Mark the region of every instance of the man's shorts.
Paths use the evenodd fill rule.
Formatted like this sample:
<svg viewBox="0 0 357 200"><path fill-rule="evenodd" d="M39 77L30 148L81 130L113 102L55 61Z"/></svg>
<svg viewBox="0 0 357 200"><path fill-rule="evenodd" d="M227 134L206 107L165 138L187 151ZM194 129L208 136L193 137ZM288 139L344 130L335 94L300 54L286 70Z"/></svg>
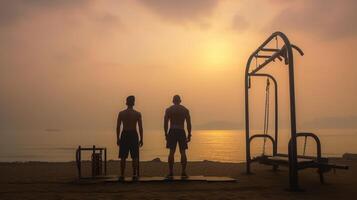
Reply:
<svg viewBox="0 0 357 200"><path fill-rule="evenodd" d="M131 158L139 158L139 140L137 132L134 130L132 131L124 131L121 133L119 151L119 158L124 159L125 159L129 156L128 155L130 151Z"/></svg>
<svg viewBox="0 0 357 200"><path fill-rule="evenodd" d="M180 151L181 150L183 150L188 149L187 140L185 130L181 129L170 129L168 135L167 134L167 139L166 148L171 149L176 149L177 143L179 144Z"/></svg>

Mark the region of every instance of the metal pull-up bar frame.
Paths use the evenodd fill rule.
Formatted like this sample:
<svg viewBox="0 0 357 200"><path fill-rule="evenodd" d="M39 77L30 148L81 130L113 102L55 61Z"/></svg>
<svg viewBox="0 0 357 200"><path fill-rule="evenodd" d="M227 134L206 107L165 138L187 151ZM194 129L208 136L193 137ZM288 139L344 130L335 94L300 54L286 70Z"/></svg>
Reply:
<svg viewBox="0 0 357 200"><path fill-rule="evenodd" d="M289 180L291 189L298 189L298 174L297 151L297 144L296 139L297 135L296 124L296 116L295 93L294 70L293 49L297 50L302 56L304 53L300 48L290 43L288 38L283 32L275 32L262 43L250 56L246 64L245 79L245 117L246 139L246 169L247 173L251 173L250 168L251 161L250 146L250 139L249 106L249 98L250 78L253 76L263 76L267 77L273 81L275 86L275 139L273 143L273 154L276 155L277 153L278 124L278 106L277 83L274 77L269 74L259 74L258 72L269 64L277 59L281 61L284 59L285 64L288 65L289 83L290 112L290 120L291 132L289 156ZM281 48L270 48L266 46L274 40L278 40L279 37L282 40L284 44ZM261 64L257 65L255 69L251 70L251 64L254 58L256 59L261 58L267 59ZM261 52L272 53L271 55L262 55Z"/></svg>

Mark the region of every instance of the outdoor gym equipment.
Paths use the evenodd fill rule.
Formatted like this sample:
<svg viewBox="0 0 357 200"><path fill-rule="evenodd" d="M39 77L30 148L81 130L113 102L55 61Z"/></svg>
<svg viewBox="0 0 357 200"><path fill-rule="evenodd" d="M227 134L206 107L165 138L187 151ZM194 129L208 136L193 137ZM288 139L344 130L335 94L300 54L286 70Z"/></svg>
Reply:
<svg viewBox="0 0 357 200"><path fill-rule="evenodd" d="M98 148L94 144L92 148L84 148L80 146L77 148L76 153L76 162L78 173L78 177L79 179L83 178L82 175L82 151L88 151L92 152L91 157L92 178L104 175L108 174L107 173L107 149L105 148Z"/></svg>
<svg viewBox="0 0 357 200"><path fill-rule="evenodd" d="M320 178L320 182L324 183L323 173L330 171L332 169L348 169L348 167L329 163L328 158L322 157L320 140L314 133L303 133L297 132L296 125L295 85L294 78L294 67L293 50L295 50L302 56L304 55L303 51L295 45L291 44L287 36L281 32L275 32L262 43L250 56L246 65L245 78L245 117L246 139L246 169L247 173L251 173L251 163L258 162L262 164L271 165L275 171L280 166L289 166L289 177L290 189L295 190L299 190L298 179L298 170L309 168L316 168ZM257 73L269 64L277 60L282 61L288 67L289 86L290 124L290 139L288 145L288 154L278 152L278 111L278 86L277 81L272 74L266 73ZM249 90L251 86L251 79L255 77L263 77L267 78L265 106L264 126L264 130L263 134L250 135ZM275 106L274 119L274 137L268 134L269 126L269 114L270 82L274 85ZM258 138L264 138L262 155L251 158L251 151L250 147L252 140ZM307 138L311 138L315 140L316 144L316 156L305 156ZM305 137L304 144L303 155L297 155L297 137ZM265 148L265 144L267 139L271 141L273 146L272 155L266 155ZM252 60L255 59L255 68L251 69ZM275 48L268 48L273 43L275 39ZM282 48L279 47L279 39L283 42ZM259 59L265 59L260 65Z"/></svg>

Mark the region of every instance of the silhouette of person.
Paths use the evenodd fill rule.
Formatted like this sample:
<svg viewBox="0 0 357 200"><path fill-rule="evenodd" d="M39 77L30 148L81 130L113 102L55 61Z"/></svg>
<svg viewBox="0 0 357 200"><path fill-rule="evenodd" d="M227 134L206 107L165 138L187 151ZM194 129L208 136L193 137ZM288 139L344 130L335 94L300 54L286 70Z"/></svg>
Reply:
<svg viewBox="0 0 357 200"><path fill-rule="evenodd" d="M182 105L181 104L181 99L179 95L175 95L173 98L173 105L166 109L164 120L164 127L166 142L166 148L170 150L168 158L169 166L169 173L166 178L172 178L173 176L174 155L176 150L177 144L178 142L181 156L182 171L181 175L183 178L187 178L186 168L187 162L186 149L188 149L188 143L191 139L191 121L190 117L189 110ZM184 124L186 120L188 134L186 138L186 136ZM168 131L169 121L170 123L170 128Z"/></svg>
<svg viewBox="0 0 357 200"><path fill-rule="evenodd" d="M132 159L133 176L133 180L136 180L138 177L139 153L139 146L142 147L143 145L143 133L142 120L141 113L135 110L134 111L135 97L133 96L128 96L126 100L127 109L123 110L124 111L119 112L117 120L117 127L116 131L117 135L117 144L119 147L119 157L121 160L121 174L118 180L124 180L124 177L126 162L129 153L129 151ZM140 142L138 137L137 128L137 124L139 128L140 138ZM121 124L124 126L120 135L121 128Z"/></svg>

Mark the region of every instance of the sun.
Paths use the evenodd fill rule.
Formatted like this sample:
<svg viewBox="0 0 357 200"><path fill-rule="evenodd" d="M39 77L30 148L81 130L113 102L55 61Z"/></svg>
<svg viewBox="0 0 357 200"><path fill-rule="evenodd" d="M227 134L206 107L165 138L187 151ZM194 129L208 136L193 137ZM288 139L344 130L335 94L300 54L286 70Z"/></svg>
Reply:
<svg viewBox="0 0 357 200"><path fill-rule="evenodd" d="M228 42L224 40L212 40L207 42L203 45L202 56L202 64L205 66L217 68L223 68L228 66L232 63L233 59L233 50L232 45Z"/></svg>

